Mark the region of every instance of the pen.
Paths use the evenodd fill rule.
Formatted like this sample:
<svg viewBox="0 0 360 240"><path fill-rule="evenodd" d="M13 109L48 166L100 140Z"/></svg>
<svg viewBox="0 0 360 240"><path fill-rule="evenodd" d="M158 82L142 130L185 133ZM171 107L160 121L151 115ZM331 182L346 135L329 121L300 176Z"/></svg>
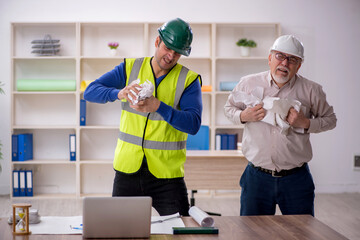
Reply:
<svg viewBox="0 0 360 240"><path fill-rule="evenodd" d="M73 231L73 229L78 230L82 230L82 228L80 227L72 227L72 225L70 225L70 227ZM82 224L81 225L82 227Z"/></svg>
<svg viewBox="0 0 360 240"><path fill-rule="evenodd" d="M172 220L173 219L180 218L179 214L178 216L175 216L171 217L161 220L162 219L159 220L151 221L151 224L156 223L161 223L165 221Z"/></svg>

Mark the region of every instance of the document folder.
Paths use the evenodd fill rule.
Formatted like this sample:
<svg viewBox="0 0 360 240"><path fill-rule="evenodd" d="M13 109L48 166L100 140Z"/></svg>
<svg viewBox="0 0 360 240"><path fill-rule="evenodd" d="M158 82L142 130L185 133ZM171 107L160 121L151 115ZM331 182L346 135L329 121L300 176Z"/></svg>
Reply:
<svg viewBox="0 0 360 240"><path fill-rule="evenodd" d="M196 135L188 135L187 144L186 146L187 150L209 150L209 126L202 125Z"/></svg>
<svg viewBox="0 0 360 240"><path fill-rule="evenodd" d="M80 101L80 126L86 126L86 100L82 99Z"/></svg>
<svg viewBox="0 0 360 240"><path fill-rule="evenodd" d="M19 172L20 178L19 176L20 190L20 196L26 196L26 184L25 171L21 170Z"/></svg>
<svg viewBox="0 0 360 240"><path fill-rule="evenodd" d="M12 136L12 161L19 161L18 150L19 152L18 147L18 135L14 134Z"/></svg>
<svg viewBox="0 0 360 240"><path fill-rule="evenodd" d="M26 196L33 196L33 174L32 170L27 170L25 171L26 175Z"/></svg>
<svg viewBox="0 0 360 240"><path fill-rule="evenodd" d="M19 180L19 171L17 170L13 170L13 196L16 197L20 196Z"/></svg>
<svg viewBox="0 0 360 240"><path fill-rule="evenodd" d="M76 159L76 135L74 134L70 134L69 137L69 145L70 157L70 161L75 161Z"/></svg>
<svg viewBox="0 0 360 240"><path fill-rule="evenodd" d="M19 161L24 161L33 159L33 135L31 134L19 134L18 137L18 155Z"/></svg>

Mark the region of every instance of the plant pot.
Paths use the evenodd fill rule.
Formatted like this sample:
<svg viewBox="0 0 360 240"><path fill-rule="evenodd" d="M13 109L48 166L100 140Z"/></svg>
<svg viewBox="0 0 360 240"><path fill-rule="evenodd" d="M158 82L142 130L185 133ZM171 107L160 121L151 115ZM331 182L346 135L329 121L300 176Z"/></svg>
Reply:
<svg viewBox="0 0 360 240"><path fill-rule="evenodd" d="M242 57L246 57L250 56L250 47L248 47L240 46L240 53Z"/></svg>
<svg viewBox="0 0 360 240"><path fill-rule="evenodd" d="M116 56L117 54L117 49L110 49L109 54L111 56Z"/></svg>

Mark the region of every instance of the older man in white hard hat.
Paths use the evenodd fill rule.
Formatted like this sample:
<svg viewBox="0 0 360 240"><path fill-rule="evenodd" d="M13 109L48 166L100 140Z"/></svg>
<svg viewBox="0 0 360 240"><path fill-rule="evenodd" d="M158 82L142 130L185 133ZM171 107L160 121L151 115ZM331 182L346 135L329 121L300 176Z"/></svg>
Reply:
<svg viewBox="0 0 360 240"><path fill-rule="evenodd" d="M241 206L240 215L274 215L277 204L283 214L310 214L314 216L314 183L307 163L312 159L312 148L310 142L310 133L317 133L333 129L336 125L337 119L332 107L327 102L325 93L320 85L301 76L298 72L304 60L304 46L295 36L285 35L278 38L270 49L268 60L270 71L258 73L243 77L231 93L225 105L225 114L233 123L245 125L242 143L242 150L249 163L240 179L241 193ZM248 99L259 99L253 103Z"/></svg>

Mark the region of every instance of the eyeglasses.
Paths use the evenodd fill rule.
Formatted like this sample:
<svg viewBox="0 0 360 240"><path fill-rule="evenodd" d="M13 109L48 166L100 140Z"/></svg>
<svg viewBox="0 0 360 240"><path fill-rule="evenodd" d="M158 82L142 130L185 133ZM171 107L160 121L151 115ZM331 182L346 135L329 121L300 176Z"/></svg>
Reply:
<svg viewBox="0 0 360 240"><path fill-rule="evenodd" d="M292 56L287 56L279 52L278 52L276 53L275 54L275 58L280 61L282 62L283 61L286 59L287 59L289 64L297 64L300 60L299 58Z"/></svg>

